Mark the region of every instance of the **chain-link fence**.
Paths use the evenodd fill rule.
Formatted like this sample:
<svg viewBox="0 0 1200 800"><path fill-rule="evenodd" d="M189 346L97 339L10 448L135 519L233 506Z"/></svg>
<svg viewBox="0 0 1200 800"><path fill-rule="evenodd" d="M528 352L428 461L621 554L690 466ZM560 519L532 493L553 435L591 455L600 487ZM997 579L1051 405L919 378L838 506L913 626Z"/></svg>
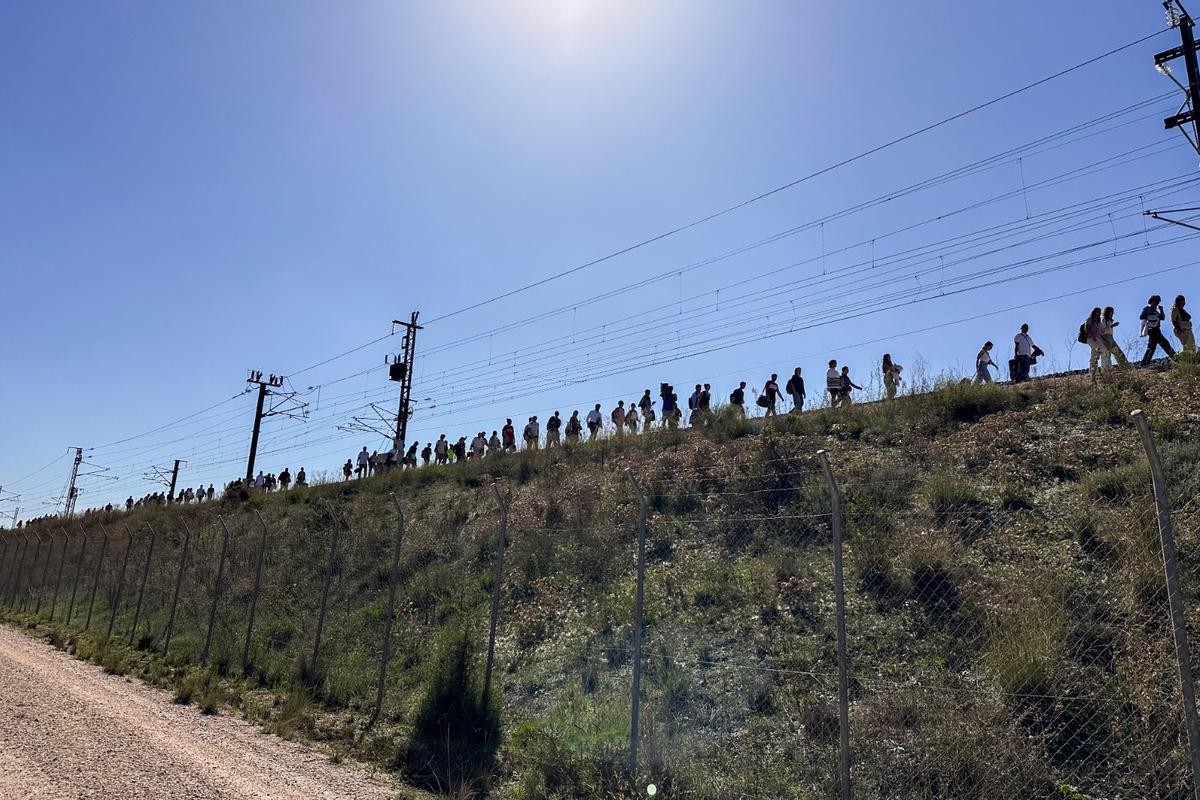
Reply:
<svg viewBox="0 0 1200 800"><path fill-rule="evenodd" d="M481 714L494 707L503 719L508 775L531 797L602 796L633 791L685 798L1181 798L1194 796L1194 655L1180 661L1200 615L1200 450L1184 438L1126 429L1123 462L1094 469L1070 485L1087 503L1065 503L1062 485L977 481L888 459L842 474L836 452L798 453L767 447L722 461L701 448L689 460L645 459L599 483L559 464L535 488L519 478L493 484L467 475L455 490L418 494L408 504L350 486L288 495L288 503L170 509L145 523L112 520L73 529L9 532L0 543L0 601L11 617L48 622L157 655L176 668L200 666L272 692L297 692L333 711L360 742L379 729L410 740L425 721L431 688L446 676L447 629L466 629L461 693L482 686ZM451 789L478 779L469 766L411 746L387 752L387 761L432 788ZM288 718L284 708L259 710L272 730L324 737L312 715Z"/></svg>

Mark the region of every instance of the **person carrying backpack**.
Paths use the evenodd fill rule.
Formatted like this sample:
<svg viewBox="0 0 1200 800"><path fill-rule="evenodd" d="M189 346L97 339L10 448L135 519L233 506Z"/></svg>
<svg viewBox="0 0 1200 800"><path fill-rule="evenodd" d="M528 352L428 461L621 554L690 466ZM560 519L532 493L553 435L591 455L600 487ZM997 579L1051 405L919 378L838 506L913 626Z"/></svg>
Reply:
<svg viewBox="0 0 1200 800"><path fill-rule="evenodd" d="M431 444L427 443L425 447L421 450L422 464L424 466L429 466L433 453L433 448Z"/></svg>
<svg viewBox="0 0 1200 800"><path fill-rule="evenodd" d="M624 420L626 428L631 435L636 435L639 419L636 405L632 402L626 411Z"/></svg>
<svg viewBox="0 0 1200 800"><path fill-rule="evenodd" d="M730 406L743 416L745 415L745 391L747 384L745 381L741 381L738 387L731 392L729 399Z"/></svg>
<svg viewBox="0 0 1200 800"><path fill-rule="evenodd" d="M1166 317L1161 305L1161 296L1155 295L1149 298L1145 307L1140 314L1140 319L1142 323L1142 335L1148 337L1147 348L1140 362L1142 366L1148 365L1153 358L1157 348L1161 347L1166 354L1168 358L1175 356L1176 352L1171 344L1161 332L1161 323Z"/></svg>
<svg viewBox="0 0 1200 800"><path fill-rule="evenodd" d="M438 465L444 465L448 463L448 456L450 444L443 433L434 445L435 463Z"/></svg>
<svg viewBox="0 0 1200 800"><path fill-rule="evenodd" d="M567 444L577 444L580 440L582 429L582 425L579 418L579 412L575 409L567 422L565 431Z"/></svg>
<svg viewBox="0 0 1200 800"><path fill-rule="evenodd" d="M296 479L296 483L297 487L302 487L307 485L307 479L306 472L305 468L301 467L297 474Z"/></svg>
<svg viewBox="0 0 1200 800"><path fill-rule="evenodd" d="M677 428L678 420L681 414L677 404L677 396L670 384L663 382L660 386L660 397L662 401L663 426L673 429Z"/></svg>
<svg viewBox="0 0 1200 800"><path fill-rule="evenodd" d="M347 459L342 469L345 480L349 481L354 470L354 468L351 460ZM261 479L261 472L260 477Z"/></svg>
<svg viewBox="0 0 1200 800"><path fill-rule="evenodd" d="M589 431L589 441L595 440L602 427L602 423L601 404L597 403L592 411L590 411L586 419L587 424Z"/></svg>
<svg viewBox="0 0 1200 800"><path fill-rule="evenodd" d="M402 463L402 468L409 467L415 468L417 465L417 455L419 444L419 442L415 441L407 450Z"/></svg>
<svg viewBox="0 0 1200 800"><path fill-rule="evenodd" d="M831 359L828 363L828 368L826 376L826 385L827 391L830 396L830 406L835 408L839 406L841 401L841 383L840 374L837 369L837 360Z"/></svg>
<svg viewBox="0 0 1200 800"><path fill-rule="evenodd" d="M793 406L792 413L801 413L806 395L804 380L802 376L802 371L800 367L795 367L793 375L790 376L785 386L785 390L789 395L793 402Z"/></svg>
<svg viewBox="0 0 1200 800"><path fill-rule="evenodd" d="M525 442L525 446L527 450L537 450L539 446L540 434L540 427L535 416L531 416L524 429L523 433Z"/></svg>
<svg viewBox="0 0 1200 800"><path fill-rule="evenodd" d="M1107 374L1111 368L1111 357L1104 340L1106 328L1102 315L1102 310L1098 307L1094 307L1084 325L1084 334L1090 349L1089 374L1095 379L1098 373Z"/></svg>
<svg viewBox="0 0 1200 800"><path fill-rule="evenodd" d="M617 438L622 438L624 434L624 430L626 414L624 407L624 402L622 399L611 413L611 420L614 426L615 431Z"/></svg>
<svg viewBox="0 0 1200 800"><path fill-rule="evenodd" d="M1197 348L1193 331L1191 314L1185 308L1186 298L1182 295L1177 296L1171 309L1170 316L1174 333L1181 343L1182 352L1195 352Z"/></svg>
<svg viewBox="0 0 1200 800"><path fill-rule="evenodd" d="M561 417L559 412L555 411L551 418L548 419L546 425L546 444L547 448L560 445L560 430L562 423Z"/></svg>
<svg viewBox="0 0 1200 800"><path fill-rule="evenodd" d="M688 397L689 416L692 427L698 426L698 421L695 417L698 409L699 400L702 389L701 384L696 384L693 393Z"/></svg>

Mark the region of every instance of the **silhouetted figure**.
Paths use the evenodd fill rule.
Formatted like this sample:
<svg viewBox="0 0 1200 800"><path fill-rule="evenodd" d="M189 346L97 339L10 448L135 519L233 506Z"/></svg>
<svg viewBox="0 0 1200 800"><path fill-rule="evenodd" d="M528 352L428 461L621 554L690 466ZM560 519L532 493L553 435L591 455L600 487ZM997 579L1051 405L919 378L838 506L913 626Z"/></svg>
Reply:
<svg viewBox="0 0 1200 800"><path fill-rule="evenodd" d="M1163 334L1161 330L1161 323L1166 317L1161 305L1161 296L1155 295L1150 297L1145 308L1141 311L1140 318L1142 325L1142 334L1148 338L1147 348L1141 360L1143 366L1148 365L1153 358L1157 348L1161 347L1168 357L1172 357L1176 354L1173 347Z"/></svg>

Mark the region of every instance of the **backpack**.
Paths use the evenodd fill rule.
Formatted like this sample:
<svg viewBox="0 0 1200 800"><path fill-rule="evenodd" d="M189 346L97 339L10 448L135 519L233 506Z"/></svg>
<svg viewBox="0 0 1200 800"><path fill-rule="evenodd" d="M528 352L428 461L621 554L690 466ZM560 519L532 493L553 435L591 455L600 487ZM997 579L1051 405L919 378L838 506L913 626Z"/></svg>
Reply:
<svg viewBox="0 0 1200 800"><path fill-rule="evenodd" d="M1077 341L1080 343L1087 343L1088 337L1086 330L1086 323L1080 325Z"/></svg>

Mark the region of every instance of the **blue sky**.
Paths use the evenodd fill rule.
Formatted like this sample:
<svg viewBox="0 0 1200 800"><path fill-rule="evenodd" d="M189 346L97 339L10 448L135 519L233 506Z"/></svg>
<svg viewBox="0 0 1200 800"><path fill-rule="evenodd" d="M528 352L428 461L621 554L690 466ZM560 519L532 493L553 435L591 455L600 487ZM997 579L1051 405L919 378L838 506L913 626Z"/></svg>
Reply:
<svg viewBox="0 0 1200 800"><path fill-rule="evenodd" d="M9 3L0 8L0 249L4 391L0 393L0 488L21 494L22 517L51 512L69 471L68 445L88 446L88 472L105 467L118 479L85 478L81 508L155 490L142 473L183 457L183 485L224 483L243 472L254 398L240 395L248 368L284 373L309 405L308 422L275 416L265 424L260 467L331 471L361 446L381 447L380 436L338 430L373 401L395 408L382 360L400 347L398 336L299 375L303 368L383 335L414 308L433 319L652 237L1165 27L1157 2L969 4L924 0L901 4L529 1L485 3ZM1114 304L1130 330L1147 294L1195 293L1195 267L1138 278L1197 259L1195 241L1171 242L1186 230L1144 228L1140 208L1196 205L1197 155L1160 123L1183 99L1153 69L1152 54L1178 42L1172 32L958 121L662 241L499 302L431 323L419 339L417 406L409 440L490 431L512 418L634 399L642 388L709 380L722 397L742 378L754 386L799 364L815 383L832 356L869 381L882 352L930 373L964 369L984 338L1006 344L1024 319L1059 367L1082 362L1071 335L1092 305ZM805 223L1118 111L1122 113L948 182L812 227ZM1123 285L969 321L958 320L1130 278ZM790 235L703 267L681 269L796 227ZM935 249L988 230L1009 234L962 250ZM664 278L596 303L588 299L662 274ZM492 329L562 308L547 319L488 334ZM167 423L227 401L176 426Z"/></svg>

